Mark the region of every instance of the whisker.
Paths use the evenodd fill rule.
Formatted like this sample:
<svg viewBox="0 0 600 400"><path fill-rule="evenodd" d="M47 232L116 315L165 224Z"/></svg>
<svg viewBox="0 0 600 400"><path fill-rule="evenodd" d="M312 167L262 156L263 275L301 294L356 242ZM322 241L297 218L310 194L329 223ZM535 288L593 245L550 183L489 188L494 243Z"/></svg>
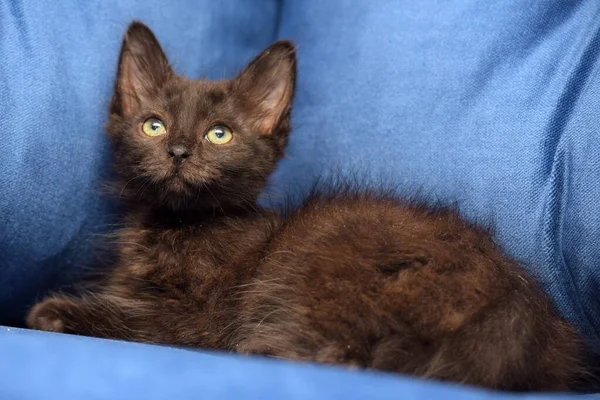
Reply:
<svg viewBox="0 0 600 400"><path fill-rule="evenodd" d="M135 180L143 177L142 173L128 180L124 185L121 190L118 198L119 200L121 199L124 192L128 184Z"/></svg>
<svg viewBox="0 0 600 400"><path fill-rule="evenodd" d="M150 252L151 250L151 249L138 243L129 241L119 241L116 243L126 245L132 245L137 246L141 248Z"/></svg>

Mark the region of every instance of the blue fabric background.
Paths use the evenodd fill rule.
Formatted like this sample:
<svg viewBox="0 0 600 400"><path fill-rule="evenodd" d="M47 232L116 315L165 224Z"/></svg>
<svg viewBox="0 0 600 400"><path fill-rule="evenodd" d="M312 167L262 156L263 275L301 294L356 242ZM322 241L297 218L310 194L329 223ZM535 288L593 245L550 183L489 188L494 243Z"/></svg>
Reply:
<svg viewBox="0 0 600 400"><path fill-rule="evenodd" d="M73 281L102 258L91 247L96 235L109 229L114 220L114 209L99 193L99 180L107 176L108 148L102 131L120 43L127 22L136 17L152 26L178 71L193 77L204 75L214 78L232 75L265 46L278 37L294 39L298 43L299 79L290 152L274 179L273 190L303 185L315 173L355 167L368 171L374 179L389 177L407 191L419 188L432 198L459 202L467 217L495 223L499 242L541 281L563 314L574 322L596 352L600 353L600 304L598 298L600 247L600 140L600 3L596 0L457 0L451 1L429 0L273 0L175 1L66 1L47 3L30 0L1 0L0 5L0 123L0 323L20 323L27 306L45 290ZM156 378L170 369L159 366L167 359L201 375L221 364L240 384L226 394L240 397L255 384L269 392L253 364L184 354L170 350L20 331L16 334L0 333L0 379L17 385L20 380L36 378L26 387L0 385L0 393L28 389L29 398L37 398L57 377L43 371L57 370L66 384L81 384L115 360L123 367L105 378L116 385L95 387L97 398L114 398L111 391L127 387L149 397L158 394L160 385L181 385L181 390L206 387L206 381L170 374L155 386L144 387L144 381L115 384L137 367ZM290 385L323 376L306 399L327 388L352 393L377 386L383 399L394 389L365 377L311 374L288 369ZM452 389L395 380L399 393L458 396ZM38 363L48 368L26 372ZM280 369L261 370L265 376ZM461 391L460 396L481 396ZM71 382L77 375L83 382Z"/></svg>

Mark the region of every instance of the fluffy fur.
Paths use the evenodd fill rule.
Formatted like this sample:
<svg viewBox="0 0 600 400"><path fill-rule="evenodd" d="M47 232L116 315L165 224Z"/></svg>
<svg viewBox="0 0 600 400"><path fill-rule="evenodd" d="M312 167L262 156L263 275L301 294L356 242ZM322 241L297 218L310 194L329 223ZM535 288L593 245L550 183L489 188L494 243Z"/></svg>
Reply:
<svg viewBox="0 0 600 400"><path fill-rule="evenodd" d="M221 81L189 80L174 73L153 33L141 23L132 23L124 39L108 127L127 216L118 237L118 262L93 289L76 295L52 294L32 309L27 320L30 328L137 341L191 346L389 371L507 390L567 390L579 369L579 340L574 330L558 317L547 298L527 274L495 245L487 231L471 224L449 209L428 207L365 186L331 186L313 190L304 203L284 214L259 208L256 200L284 151L290 130L290 114L295 82L295 53L292 43L280 40L269 47L234 79ZM204 139L206 133L215 124L227 125L235 135L230 143L217 145ZM158 137L143 135L141 126L150 116L163 120L168 133ZM186 155L185 159L172 156L176 146Z"/></svg>

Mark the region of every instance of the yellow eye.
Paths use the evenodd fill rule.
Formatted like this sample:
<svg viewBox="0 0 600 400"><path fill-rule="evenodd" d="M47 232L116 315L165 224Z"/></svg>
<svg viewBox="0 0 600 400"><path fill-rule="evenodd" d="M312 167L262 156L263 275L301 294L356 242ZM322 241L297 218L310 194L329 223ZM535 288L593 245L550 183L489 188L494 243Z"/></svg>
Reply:
<svg viewBox="0 0 600 400"><path fill-rule="evenodd" d="M231 141L233 137L231 130L227 127L223 125L216 125L209 130L204 138L212 143L222 145L220 144L225 144Z"/></svg>
<svg viewBox="0 0 600 400"><path fill-rule="evenodd" d="M154 118L148 118L142 126L142 129L145 134L149 136L158 136L162 135L166 133L166 128L164 124L160 119Z"/></svg>

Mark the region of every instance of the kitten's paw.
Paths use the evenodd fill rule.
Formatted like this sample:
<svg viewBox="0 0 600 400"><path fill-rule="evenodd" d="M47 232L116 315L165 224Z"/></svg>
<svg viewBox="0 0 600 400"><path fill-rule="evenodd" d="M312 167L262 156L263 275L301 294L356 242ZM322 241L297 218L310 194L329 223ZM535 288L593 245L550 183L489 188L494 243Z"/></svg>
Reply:
<svg viewBox="0 0 600 400"><path fill-rule="evenodd" d="M32 329L63 333L66 332L64 318L62 317L72 304L69 300L54 298L49 298L35 305L30 311L27 317L26 322L27 326Z"/></svg>

